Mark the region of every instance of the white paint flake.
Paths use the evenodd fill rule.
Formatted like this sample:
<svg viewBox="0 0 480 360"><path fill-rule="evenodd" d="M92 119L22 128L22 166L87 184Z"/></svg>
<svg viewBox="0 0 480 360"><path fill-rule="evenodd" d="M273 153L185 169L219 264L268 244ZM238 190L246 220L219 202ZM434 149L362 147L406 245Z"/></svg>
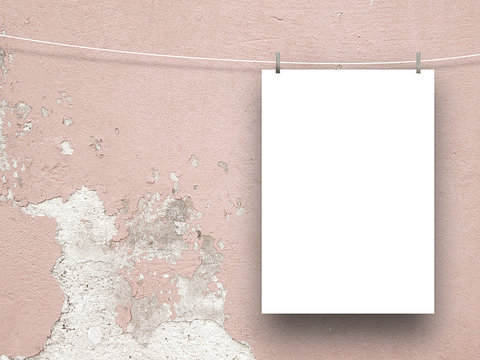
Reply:
<svg viewBox="0 0 480 360"><path fill-rule="evenodd" d="M70 126L73 122L72 118L63 117L63 122L62 120L63 125L68 126Z"/></svg>
<svg viewBox="0 0 480 360"><path fill-rule="evenodd" d="M62 141L61 146L61 154L68 155L72 155L74 150L70 145L68 141L64 140L66 141Z"/></svg>
<svg viewBox="0 0 480 360"><path fill-rule="evenodd" d="M24 122L23 132L27 132L31 131L32 127L33 126L31 122L26 122L25 124Z"/></svg>
<svg viewBox="0 0 480 360"><path fill-rule="evenodd" d="M222 161L218 161L217 166L222 168L225 172L226 174L228 171L228 166L226 162Z"/></svg>
<svg viewBox="0 0 480 360"><path fill-rule="evenodd" d="M152 173L153 183L157 183L160 177L159 171L157 169L153 168L152 169Z"/></svg>
<svg viewBox="0 0 480 360"><path fill-rule="evenodd" d="M0 71L4 81L6 78L8 70L7 65L7 54L4 50L0 49Z"/></svg>
<svg viewBox="0 0 480 360"><path fill-rule="evenodd" d="M189 160L191 166L194 167L198 167L199 163L199 159L193 154L192 154Z"/></svg>
<svg viewBox="0 0 480 360"><path fill-rule="evenodd" d="M9 157L7 153L7 139L14 140L16 137L24 135L32 129L32 122L27 119L32 108L24 102L20 101L14 104L9 102L5 99L0 100L0 175L3 183L7 183L8 173L12 168L17 169L19 158L9 160ZM23 122L22 130L14 133L5 134L4 131L5 130L4 126L7 115L12 115L16 116L18 126L21 127ZM22 187L22 180L16 171L14 171L11 179L15 180L12 185L14 189L18 186ZM7 196L4 195L0 196L0 201L12 200L15 203L12 193L12 189L10 188ZM7 126L10 126L10 122L7 120Z"/></svg>
<svg viewBox="0 0 480 360"><path fill-rule="evenodd" d="M238 216L243 216L241 215L245 214L245 208L243 207L241 199L237 199L236 204L235 202L236 214Z"/></svg>
<svg viewBox="0 0 480 360"><path fill-rule="evenodd" d="M9 170L10 166L9 162L8 161L8 156L6 150L6 140L7 140L6 136L2 134L3 123L7 113L8 105L6 100L2 100L0 110L0 171L4 171Z"/></svg>
<svg viewBox="0 0 480 360"><path fill-rule="evenodd" d="M91 141L89 146L97 151L100 151L101 149L101 144L103 141L102 139L98 139L93 136L90 136L90 141Z"/></svg>
<svg viewBox="0 0 480 360"><path fill-rule="evenodd" d="M223 259L223 255L217 251L214 245L215 240L210 235L202 236L203 241L200 251L201 264L197 268L191 278L184 277L177 275L173 278L176 283L178 293L181 297L179 302L174 304L175 311L177 315L177 320L191 321L199 318L210 319L223 326L225 315L223 311L226 294L225 290L217 292L212 291L208 288L208 284L217 280L215 275L219 270Z"/></svg>
<svg viewBox="0 0 480 360"><path fill-rule="evenodd" d="M178 193L180 189L179 182L179 178L173 171L170 175L170 179L175 182L174 183L172 191L173 194L177 194Z"/></svg>

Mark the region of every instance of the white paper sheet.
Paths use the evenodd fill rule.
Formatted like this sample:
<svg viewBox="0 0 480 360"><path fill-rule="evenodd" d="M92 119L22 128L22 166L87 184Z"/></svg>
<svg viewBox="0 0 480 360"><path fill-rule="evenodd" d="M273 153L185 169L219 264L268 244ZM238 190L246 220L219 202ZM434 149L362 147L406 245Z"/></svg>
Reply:
<svg viewBox="0 0 480 360"><path fill-rule="evenodd" d="M282 70L279 75L273 70L262 70L262 313L434 313L434 70L422 70L421 75L412 70Z"/></svg>

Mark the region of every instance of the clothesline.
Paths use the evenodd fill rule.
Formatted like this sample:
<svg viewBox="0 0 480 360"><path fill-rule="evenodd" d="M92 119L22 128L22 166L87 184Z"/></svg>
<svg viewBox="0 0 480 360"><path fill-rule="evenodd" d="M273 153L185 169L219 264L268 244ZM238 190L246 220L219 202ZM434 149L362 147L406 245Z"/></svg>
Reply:
<svg viewBox="0 0 480 360"><path fill-rule="evenodd" d="M136 51L112 49L62 43L28 38L4 34L0 34L0 37L34 43L48 45L88 50L95 51L115 53L153 57L200 61L226 62L243 63L276 64L275 60L241 59L220 58L193 56L177 55L153 53ZM416 60L401 60L399 61L384 61L362 62L315 62L293 61L280 61L281 64L292 65L377 65L400 64L407 64L416 63ZM446 57L441 58L425 59L421 59L421 63L448 61L477 57L480 57L480 53L474 54Z"/></svg>

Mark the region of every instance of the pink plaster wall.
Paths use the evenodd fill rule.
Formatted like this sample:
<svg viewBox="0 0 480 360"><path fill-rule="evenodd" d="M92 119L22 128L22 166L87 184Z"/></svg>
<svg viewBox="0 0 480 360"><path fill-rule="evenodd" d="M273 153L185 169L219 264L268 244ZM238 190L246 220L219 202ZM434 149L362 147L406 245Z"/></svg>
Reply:
<svg viewBox="0 0 480 360"><path fill-rule="evenodd" d="M256 359L330 358L341 359L473 359L480 351L480 292L476 284L480 281L479 168L480 59L436 65L436 316L268 316L260 314L260 123L260 67L256 65L198 63L137 57L50 47L0 39L0 47L14 58L6 61L7 72L0 89L0 99L15 104L22 100L32 108L26 119L19 119L15 110L4 119L3 132L9 159L25 165L18 181L13 168L6 172L0 193L9 198L1 205L2 217L0 239L2 270L0 304L10 303L0 311L0 355L33 355L40 350L61 309L61 290L48 274L58 256L52 220L27 220L18 208L57 197L67 198L83 186L96 191L109 215L115 215L118 232L115 241L125 241L139 199L149 193L172 194L175 175L178 179L174 197L189 196L202 214L202 232L224 242L222 270L216 275L227 291L224 308L226 332L234 339L248 342ZM0 6L0 28L8 34L92 46L197 56L273 59L278 50L284 60L327 61L369 61L413 58L418 50L425 59L480 52L480 3L476 1L395 1L365 0L347 1L249 2L241 1L203 2L43 1L3 0ZM199 261L191 246L178 265L138 263L126 277L132 286L133 297L160 295L160 281L142 269L151 267L173 275L191 276ZM125 329L131 318L127 303L116 319ZM309 191L300 182L288 195L308 197ZM74 152L70 155L62 154L61 143L67 140ZM27 120L32 124L31 132L18 134ZM47 254L34 252L37 246L54 249ZM285 284L285 291L303 292L293 284ZM140 285L137 280L140 272L148 274ZM62 123L64 118L74 121L69 127ZM45 312L35 309L47 303ZM192 154L199 164L192 167ZM284 209L293 213L302 209Z"/></svg>
<svg viewBox="0 0 480 360"><path fill-rule="evenodd" d="M0 282L0 352L10 354L20 353L29 354L36 354L43 348L43 344L48 336L54 323L59 317L64 297L59 285L50 274L56 260L60 255L60 249L54 240L56 225L54 220L43 218L37 218L33 219L24 214L18 209L0 202L0 232L1 236L0 247L0 263L2 267Z"/></svg>

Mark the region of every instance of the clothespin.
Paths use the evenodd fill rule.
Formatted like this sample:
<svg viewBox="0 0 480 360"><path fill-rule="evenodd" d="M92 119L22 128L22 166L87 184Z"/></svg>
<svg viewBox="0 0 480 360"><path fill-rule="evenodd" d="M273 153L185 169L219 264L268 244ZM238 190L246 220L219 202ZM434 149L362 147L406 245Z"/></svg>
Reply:
<svg viewBox="0 0 480 360"><path fill-rule="evenodd" d="M419 74L421 73L421 54L422 53L418 52L416 54L416 73Z"/></svg>
<svg viewBox="0 0 480 360"><path fill-rule="evenodd" d="M276 52L276 73L279 74L280 72L280 53L278 52Z"/></svg>

